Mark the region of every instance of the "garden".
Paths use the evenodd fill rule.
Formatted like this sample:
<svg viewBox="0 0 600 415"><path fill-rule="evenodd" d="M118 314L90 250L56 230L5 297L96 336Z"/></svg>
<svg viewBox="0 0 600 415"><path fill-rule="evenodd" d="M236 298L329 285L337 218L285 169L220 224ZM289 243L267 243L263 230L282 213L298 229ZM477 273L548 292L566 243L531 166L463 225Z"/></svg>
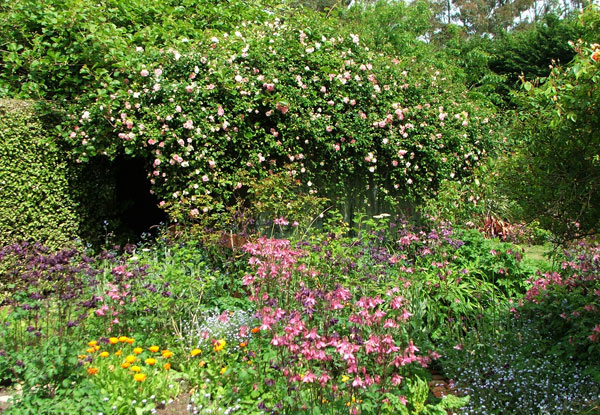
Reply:
<svg viewBox="0 0 600 415"><path fill-rule="evenodd" d="M451 10L436 1L388 2L299 1L103 0L94 6L78 0L20 1L0 4L0 413L7 415L271 414L275 415L600 414L600 155L600 89L600 10L593 5L547 4L544 14L518 25L500 2L480 16L458 1Z"/></svg>

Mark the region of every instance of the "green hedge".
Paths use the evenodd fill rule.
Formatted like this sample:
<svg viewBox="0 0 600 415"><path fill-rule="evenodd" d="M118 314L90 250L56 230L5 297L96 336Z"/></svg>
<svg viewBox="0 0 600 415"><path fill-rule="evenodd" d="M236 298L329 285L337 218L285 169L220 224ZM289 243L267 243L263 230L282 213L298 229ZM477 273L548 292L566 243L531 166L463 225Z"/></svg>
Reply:
<svg viewBox="0 0 600 415"><path fill-rule="evenodd" d="M37 113L33 101L0 100L0 246L19 240L32 240L44 243L54 247L68 243L76 237L78 224L75 212L74 201L69 197L67 172L69 167L60 157L49 128Z"/></svg>

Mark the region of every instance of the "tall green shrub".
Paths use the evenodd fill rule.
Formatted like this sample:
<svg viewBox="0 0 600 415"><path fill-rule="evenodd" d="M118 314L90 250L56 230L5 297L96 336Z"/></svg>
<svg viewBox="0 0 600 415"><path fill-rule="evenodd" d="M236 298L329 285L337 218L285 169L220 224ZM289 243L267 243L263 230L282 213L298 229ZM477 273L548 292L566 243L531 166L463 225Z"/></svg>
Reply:
<svg viewBox="0 0 600 415"><path fill-rule="evenodd" d="M78 227L74 207L74 202L70 199L68 189L67 167L54 143L56 138L35 111L34 105L31 101L8 100L0 100L0 246L19 240L35 240L54 247L67 243L76 236Z"/></svg>

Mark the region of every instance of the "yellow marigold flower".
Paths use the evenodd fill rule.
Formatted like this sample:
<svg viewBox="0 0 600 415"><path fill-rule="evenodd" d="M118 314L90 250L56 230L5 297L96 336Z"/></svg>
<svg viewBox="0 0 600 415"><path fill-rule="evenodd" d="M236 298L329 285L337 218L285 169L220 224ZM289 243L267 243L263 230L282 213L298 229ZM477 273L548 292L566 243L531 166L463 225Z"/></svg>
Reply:
<svg viewBox="0 0 600 415"><path fill-rule="evenodd" d="M226 341L222 339L220 340L215 341L213 349L216 352L223 350L223 349L226 345Z"/></svg>
<svg viewBox="0 0 600 415"><path fill-rule="evenodd" d="M146 375L142 373L138 373L134 375L134 380L138 382L142 382L146 379Z"/></svg>
<svg viewBox="0 0 600 415"><path fill-rule="evenodd" d="M170 370L171 368L171 364L169 363L165 363L163 366L164 370Z"/></svg>
<svg viewBox="0 0 600 415"><path fill-rule="evenodd" d="M174 354L170 351L168 350L163 350L162 352L162 356L165 358L169 358Z"/></svg>
<svg viewBox="0 0 600 415"><path fill-rule="evenodd" d="M110 337L109 339L109 343L115 345L113 344L117 344L119 341L119 339L115 337Z"/></svg>
<svg viewBox="0 0 600 415"><path fill-rule="evenodd" d="M223 367L220 371L220 374L223 375L226 373L227 369L227 367Z"/></svg>
<svg viewBox="0 0 600 415"><path fill-rule="evenodd" d="M97 351L101 348L99 347L101 346L97 345L95 346L94 347L95 351Z"/></svg>
<svg viewBox="0 0 600 415"><path fill-rule="evenodd" d="M144 350L140 347L137 347L133 349L133 353L137 354L141 354L143 351Z"/></svg>
<svg viewBox="0 0 600 415"><path fill-rule="evenodd" d="M100 353L99 356L105 358L109 356L109 352L105 351L104 351Z"/></svg>
<svg viewBox="0 0 600 415"><path fill-rule="evenodd" d="M156 359L152 358L147 358L145 361L146 364L150 366L152 366L156 364Z"/></svg>
<svg viewBox="0 0 600 415"><path fill-rule="evenodd" d="M117 356L121 356L122 354L122 350L119 350L115 352L116 357Z"/></svg>
<svg viewBox="0 0 600 415"><path fill-rule="evenodd" d="M88 374L91 375L96 375L99 371L99 369L95 367L89 367L87 370Z"/></svg>
<svg viewBox="0 0 600 415"><path fill-rule="evenodd" d="M96 350L92 347L91 347L86 350L88 354L89 353L94 353L95 351Z"/></svg>
<svg viewBox="0 0 600 415"><path fill-rule="evenodd" d="M121 366L121 367L125 369L130 368L128 367L132 364L126 361L122 363Z"/></svg>
<svg viewBox="0 0 600 415"><path fill-rule="evenodd" d="M129 344L133 344L135 341L136 340L132 338L128 338L124 341L127 342Z"/></svg>
<svg viewBox="0 0 600 415"><path fill-rule="evenodd" d="M198 355L202 354L202 350L196 348L191 351L191 356L194 357Z"/></svg>
<svg viewBox="0 0 600 415"><path fill-rule="evenodd" d="M206 364L206 362L202 360L202 361L199 362L198 366L200 367L204 367Z"/></svg>
<svg viewBox="0 0 600 415"><path fill-rule="evenodd" d="M123 343L127 342L128 338L129 337L124 336L120 336L122 337L119 337L119 341L122 343Z"/></svg>
<svg viewBox="0 0 600 415"><path fill-rule="evenodd" d="M92 341L88 342L88 346L93 347L95 347L97 345L97 341L93 340L95 341Z"/></svg>
<svg viewBox="0 0 600 415"><path fill-rule="evenodd" d="M341 381L343 382L347 382L350 378L350 377L346 375L342 375Z"/></svg>
<svg viewBox="0 0 600 415"><path fill-rule="evenodd" d="M154 353L158 352L160 348L158 347L160 346L151 346L150 345L149 350Z"/></svg>
<svg viewBox="0 0 600 415"><path fill-rule="evenodd" d="M86 355L80 354L79 356L78 354L78 359L84 359L88 356Z"/></svg>
<svg viewBox="0 0 600 415"><path fill-rule="evenodd" d="M136 365L130 367L130 370L134 372L140 372L141 370L142 369L138 366Z"/></svg>
<svg viewBox="0 0 600 415"><path fill-rule="evenodd" d="M132 355L128 355L126 358L126 360L128 363L132 363L136 362L137 358L136 357Z"/></svg>

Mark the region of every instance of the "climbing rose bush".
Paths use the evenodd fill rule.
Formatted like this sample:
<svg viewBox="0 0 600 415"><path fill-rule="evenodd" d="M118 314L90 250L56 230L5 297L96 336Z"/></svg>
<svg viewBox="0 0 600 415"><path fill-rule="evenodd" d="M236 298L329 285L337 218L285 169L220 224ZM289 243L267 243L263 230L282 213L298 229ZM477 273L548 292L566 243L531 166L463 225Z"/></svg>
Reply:
<svg viewBox="0 0 600 415"><path fill-rule="evenodd" d="M97 155L115 156L122 153L146 159L149 179L162 207L184 206L191 217L229 205L235 197L244 196L248 186L274 172L285 171L310 192L333 198L356 197L378 188L375 198L413 201L435 191L441 179L465 179L491 148L494 134L493 115L485 106L469 99L464 88L433 64L418 62L409 57L392 57L372 52L354 33L340 34L315 21L312 27L294 27L276 18L264 24L243 24L233 33L204 33L181 44L179 49L138 51L132 56L131 71L124 75L123 88L111 96L82 105L67 136L81 163Z"/></svg>

